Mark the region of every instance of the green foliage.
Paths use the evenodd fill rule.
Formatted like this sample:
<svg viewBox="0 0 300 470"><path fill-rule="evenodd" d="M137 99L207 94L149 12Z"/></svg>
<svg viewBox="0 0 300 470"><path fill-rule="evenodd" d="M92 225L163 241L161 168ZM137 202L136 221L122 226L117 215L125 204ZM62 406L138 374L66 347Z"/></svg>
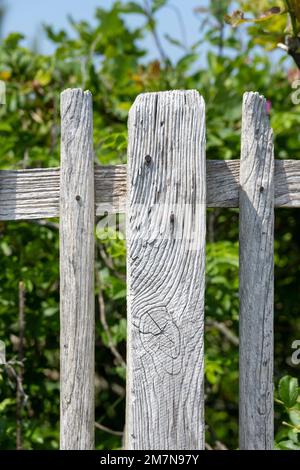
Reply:
<svg viewBox="0 0 300 470"><path fill-rule="evenodd" d="M26 326L25 343L26 355L25 364L24 387L29 399L24 408L23 421L24 448L46 448L53 449L57 448L58 424L57 420L59 393L59 368L58 333L59 329L58 318L58 238L56 232L47 228L21 222L2 224L1 229L0 253L2 267L1 274L0 301L0 339L6 343L6 352L7 360L14 360L18 350L18 283L22 278L26 287ZM0 444L2 449L15 449L16 407L16 382L10 371L2 367L0 383ZM19 365L14 365L16 372L20 372Z"/></svg>
<svg viewBox="0 0 300 470"><path fill-rule="evenodd" d="M0 107L0 153L1 169L58 166L60 130L59 97L61 90L70 87L83 87L91 90L93 95L95 161L104 164L126 163L127 130L126 125L128 111L136 96L141 92L171 89L197 89L205 97L207 114L207 158L232 159L239 157L242 95L244 91L257 90L271 101L271 122L274 128L277 158L300 158L299 106L292 105L286 70L255 50L252 39L245 45L239 40L238 31L228 27L225 35L222 19L230 2L212 2L208 11L197 11L201 21L208 16L212 24L187 50L178 38L168 38L183 54L174 64L158 42L158 59L150 62L139 41L150 32L157 44L156 22L161 8L167 5L168 1L152 1L150 11L140 2L115 2L110 9L97 8L93 24L71 20L72 35L46 25L45 30L56 49L50 57L23 47L21 34L11 34L0 44L0 79L7 83L7 105ZM28 398L22 412L23 447L27 449L54 449L58 447L59 389L59 309L58 234L56 221L41 223L0 223L0 339L6 342L7 359L11 360L17 374L22 369L16 361L19 346L18 309L18 284L22 279L26 285L24 361L23 388ZM218 440L231 448L237 448L238 420L238 243L238 212L234 210L215 209L208 211L208 224L205 355L207 440L213 447ZM98 227L95 232L97 253L96 314L96 421L117 431L123 431L125 400L126 321L125 245L123 231ZM299 247L300 219L294 210L277 212L275 254L276 282L275 299L276 313L275 366L275 381L284 374L295 375L295 367L288 361L292 341L300 336L299 312L300 252ZM0 381L0 449L13 449L16 445L16 382L12 373L2 367ZM298 426L295 406L295 380L285 378L280 384L279 398L282 402L277 413L276 429L281 432L283 416L288 416L289 424ZM97 449L112 449L121 447L121 438L96 428ZM286 434L276 440L278 446L297 444L289 435L290 427L283 425ZM130 15L139 13L141 22L137 28L129 28ZM118 216L117 223L121 228L125 222Z"/></svg>
<svg viewBox="0 0 300 470"><path fill-rule="evenodd" d="M234 27L236 27L244 23L252 25L247 30L252 35L254 43L264 46L268 49L272 49L279 47L292 56L300 70L300 55L299 51L300 41L300 5L299 0L278 0L275 2L272 0L241 0L237 3L241 6L242 10L236 10L230 15L226 14L224 18L226 22ZM253 16L245 16L244 11L250 12Z"/></svg>
<svg viewBox="0 0 300 470"><path fill-rule="evenodd" d="M275 441L276 443L275 449L279 450L300 450L300 443L299 439L300 427L300 390L298 386L298 378L287 376L283 376L279 382L278 389L278 398L276 401L280 406L285 416L287 416L288 421L282 421L282 427L278 430Z"/></svg>
<svg viewBox="0 0 300 470"><path fill-rule="evenodd" d="M291 408L292 407L296 404L298 396L298 381L296 378L288 377L290 376L285 376L280 380L279 385L279 396L282 401L287 408Z"/></svg>

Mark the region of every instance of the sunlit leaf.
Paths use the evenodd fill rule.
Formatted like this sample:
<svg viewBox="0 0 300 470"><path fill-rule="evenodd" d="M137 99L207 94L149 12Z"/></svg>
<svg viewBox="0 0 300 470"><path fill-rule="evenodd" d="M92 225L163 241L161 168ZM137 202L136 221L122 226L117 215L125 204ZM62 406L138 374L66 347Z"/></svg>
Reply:
<svg viewBox="0 0 300 470"><path fill-rule="evenodd" d="M258 18L253 18L245 17L244 12L240 10L238 10L234 11L232 15L225 15L225 22L232 25L233 27L237 27L239 24L246 23L260 23L266 21L267 21L275 16L280 15L285 12L285 11L278 7L274 7L261 13Z"/></svg>
<svg viewBox="0 0 300 470"><path fill-rule="evenodd" d="M278 389L279 391L279 396L280 398L284 403L287 408L292 408L290 407L294 406L297 401L298 395L298 380L295 378L289 376L285 376L280 380Z"/></svg>
<svg viewBox="0 0 300 470"><path fill-rule="evenodd" d="M152 13L155 13L161 8L167 4L168 0L152 0Z"/></svg>
<svg viewBox="0 0 300 470"><path fill-rule="evenodd" d="M241 10L236 10L230 15L226 14L224 18L226 23L227 23L233 26L233 27L237 27L240 24L247 22L248 20L244 18L244 12L240 11Z"/></svg>

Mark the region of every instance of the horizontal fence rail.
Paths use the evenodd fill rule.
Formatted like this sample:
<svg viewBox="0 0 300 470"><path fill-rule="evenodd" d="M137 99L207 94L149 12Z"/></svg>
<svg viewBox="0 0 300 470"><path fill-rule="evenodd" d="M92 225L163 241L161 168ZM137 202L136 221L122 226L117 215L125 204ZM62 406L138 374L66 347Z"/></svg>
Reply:
<svg viewBox="0 0 300 470"><path fill-rule="evenodd" d="M265 99L256 93L245 93L243 104L240 160L205 160L205 103L196 91L179 91L145 94L138 97L130 111L129 130L128 165L94 166L92 139L93 127L91 94L78 90L66 90L61 97L61 168L0 171L0 220L24 220L60 217L61 410L61 449L92 449L94 444L94 217L110 213L126 213L127 235L128 306L126 447L132 449L204 449L204 349L205 219L206 207L239 208L240 218L239 244L240 348L240 387L239 428L241 449L273 449L273 387L274 207L300 208L300 160L274 160L273 138L266 110Z"/></svg>
<svg viewBox="0 0 300 470"><path fill-rule="evenodd" d="M0 220L24 220L59 217L60 172L60 168L48 168L50 169L0 170ZM206 160L207 207L239 208L239 182L240 160ZM107 209L114 213L124 213L126 209L127 185L127 165L116 165L104 166L96 165L94 170L96 215L102 215ZM275 207L300 208L300 161L294 160L275 160L274 184L275 188Z"/></svg>

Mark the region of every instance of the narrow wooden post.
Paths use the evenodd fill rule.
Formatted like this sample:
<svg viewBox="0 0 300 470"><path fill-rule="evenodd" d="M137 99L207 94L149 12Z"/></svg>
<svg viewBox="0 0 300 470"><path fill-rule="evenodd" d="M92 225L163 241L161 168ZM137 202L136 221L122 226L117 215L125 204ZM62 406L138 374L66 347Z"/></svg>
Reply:
<svg viewBox="0 0 300 470"><path fill-rule="evenodd" d="M61 421L60 426L60 448L66 450L85 450L94 448L94 183L92 98L90 93L77 89L63 91L61 98L61 162L60 185L60 350Z"/></svg>
<svg viewBox="0 0 300 470"><path fill-rule="evenodd" d="M274 275L273 270L274 232L274 170L273 137L266 109L266 100L257 93L245 93L243 104L242 143L240 169L240 228L240 357L240 449L259 450L269 450L273 448L273 292Z"/></svg>
<svg viewBox="0 0 300 470"><path fill-rule="evenodd" d="M127 239L128 299L127 418L126 447L130 449L203 449L204 443L203 343L204 313L206 178L205 169L205 106L203 100L196 91L174 91L139 95L130 111L129 122L128 178Z"/></svg>

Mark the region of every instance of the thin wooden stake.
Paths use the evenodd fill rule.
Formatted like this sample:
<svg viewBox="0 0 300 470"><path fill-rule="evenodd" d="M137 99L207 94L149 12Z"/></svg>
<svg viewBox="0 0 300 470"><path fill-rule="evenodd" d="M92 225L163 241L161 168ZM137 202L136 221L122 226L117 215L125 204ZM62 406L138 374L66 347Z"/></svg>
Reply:
<svg viewBox="0 0 300 470"><path fill-rule="evenodd" d="M203 341L204 319L205 237L206 187L205 160L205 104L196 91L174 91L139 95L130 112L129 125L127 233L128 307L127 416L126 446L130 449L204 449Z"/></svg>
<svg viewBox="0 0 300 470"><path fill-rule="evenodd" d="M91 94L78 89L64 91L61 96L61 119L62 123L61 142L60 207L60 351L61 369L60 374L61 396L60 448L66 450L86 450L94 448L94 299L94 177L93 144L92 99Z"/></svg>
<svg viewBox="0 0 300 470"><path fill-rule="evenodd" d="M266 110L266 100L257 93L245 93L243 107L242 144L240 170L240 279L240 449L259 450L269 450L273 448L273 330L274 238L274 169L273 136Z"/></svg>

